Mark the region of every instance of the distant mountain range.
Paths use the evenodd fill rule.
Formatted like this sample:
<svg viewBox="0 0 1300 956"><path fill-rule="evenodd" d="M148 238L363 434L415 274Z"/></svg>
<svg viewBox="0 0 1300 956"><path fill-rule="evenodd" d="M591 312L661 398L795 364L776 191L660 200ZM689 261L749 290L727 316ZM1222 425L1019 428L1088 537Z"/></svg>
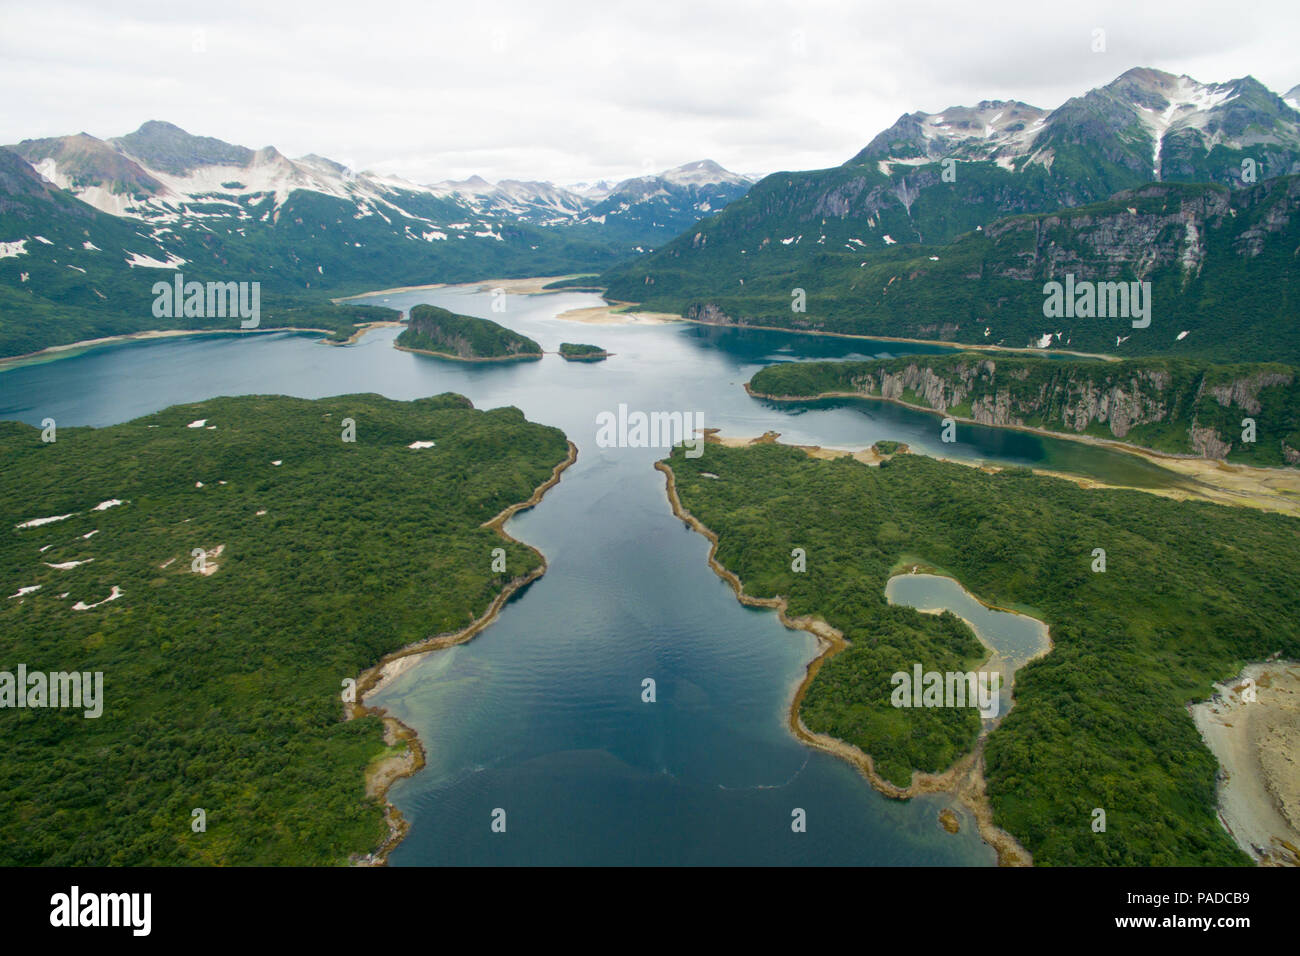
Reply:
<svg viewBox="0 0 1300 956"><path fill-rule="evenodd" d="M259 281L277 323L336 328L349 317L329 314L326 298L386 286L595 271L653 248L744 193L751 182L707 160L610 185L603 183L568 189L541 182L467 180L424 185L362 171L314 154L291 160L272 147L256 150L189 133L171 124L152 120L126 136L103 140L85 134L25 141L0 150L0 357L87 338L158 327L148 291L164 271L181 271L189 281Z"/></svg>
<svg viewBox="0 0 1300 956"><path fill-rule="evenodd" d="M349 315L315 317L326 298L383 286L599 271L611 297L714 322L1038 348L1300 362L1296 272L1300 245L1300 85L1279 97L1250 76L1215 84L1141 67L1048 111L1014 99L905 114L840 167L769 175L755 183L706 160L612 184L469 180L418 184L309 155L291 160L270 146L255 151L152 120L128 135L101 141L84 133L0 147L0 356L119 330L158 327L147 311L148 289L164 269L204 281L258 280L277 315L334 329L346 326ZM1067 274L1093 281L1151 281L1155 294L1151 327L1128 330L1093 320L1045 320L1041 287Z"/></svg>
<svg viewBox="0 0 1300 956"><path fill-rule="evenodd" d="M217 219L274 221L287 198L297 190L312 192L351 203L356 218L382 214L399 219L418 237L451 230L498 233L501 222L575 228L585 237L649 246L677 235L681 230L744 194L752 183L707 159L613 184L600 183L567 188L547 182L507 180L492 184L480 177L425 185L352 168L312 153L291 161L272 146L257 150L191 134L170 123L151 120L129 135L101 140L87 134L23 141L10 147L46 179L103 212L158 224Z"/></svg>
<svg viewBox="0 0 1300 956"><path fill-rule="evenodd" d="M989 101L936 113L907 113L839 168L768 175L741 198L653 253L610 268L602 279L611 296L713 321L998 344L1128 352L1230 350L1234 358L1266 341L1300 359L1300 330L1295 329L1295 251L1300 229L1296 189L1283 183L1300 174L1300 116L1297 87L1281 98L1250 77L1212 85L1150 69L1136 69L1049 112L1018 101ZM1101 281L1158 277L1169 283L1160 300L1187 318L1178 328L1134 334L1085 322L1044 327L1041 285L1069 269ZM793 289L805 290L806 312L791 310ZM1228 306L1224 281L1244 308ZM1257 276L1264 262L1281 271Z"/></svg>

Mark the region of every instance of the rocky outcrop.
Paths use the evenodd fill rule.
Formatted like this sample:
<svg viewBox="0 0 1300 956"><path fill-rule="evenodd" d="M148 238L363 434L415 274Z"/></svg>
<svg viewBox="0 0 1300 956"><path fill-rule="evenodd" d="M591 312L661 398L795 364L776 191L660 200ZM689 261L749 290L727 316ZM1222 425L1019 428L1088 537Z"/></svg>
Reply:
<svg viewBox="0 0 1300 956"><path fill-rule="evenodd" d="M717 306L711 303L691 305L686 312L686 319L706 324L723 325L733 325L737 324Z"/></svg>
<svg viewBox="0 0 1300 956"><path fill-rule="evenodd" d="M1114 438L1125 441L1138 426L1161 423L1183 424L1186 444L1181 449L1206 458L1224 459L1232 449L1236 434L1198 419L1196 411L1203 396L1222 407L1240 409L1244 415L1261 413L1261 389L1292 384L1295 376L1266 369L1207 385L1205 373L1176 379L1166 367L1128 367L1121 370L1099 363L1077 364L1053 363L1034 369L1020 360L964 359L899 362L871 364L849 376L852 390L934 409L945 414L954 411L980 424L995 426L1028 426L1084 434L1101 425ZM1283 455L1289 464L1300 464L1300 452L1283 444Z"/></svg>
<svg viewBox="0 0 1300 956"><path fill-rule="evenodd" d="M1293 377L1280 373L1266 373L1262 372L1233 380L1229 383L1211 386L1207 389L1220 405L1226 407L1235 405L1252 414L1260 413L1259 390L1265 387L1290 384Z"/></svg>

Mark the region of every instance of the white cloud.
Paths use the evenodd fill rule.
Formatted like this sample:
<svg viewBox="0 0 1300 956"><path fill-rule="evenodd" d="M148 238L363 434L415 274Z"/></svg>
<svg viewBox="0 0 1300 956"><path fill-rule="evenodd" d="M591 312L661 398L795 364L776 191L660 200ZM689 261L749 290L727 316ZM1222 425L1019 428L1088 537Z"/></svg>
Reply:
<svg viewBox="0 0 1300 956"><path fill-rule="evenodd" d="M1294 2L1262 0L1225 16L1217 4L1112 2L1056 7L1033 0L977 4L864 3L859 0L786 0L762 5L684 0L578 2L364 3L234 1L217 5L49 0L0 10L0 82L9 93L0 127L2 141L80 131L103 137L126 133L147 119L166 119L194 132L257 148L272 143L291 157L310 152L424 181L469 176L570 180L620 177L707 157L744 173L820 167L842 163L902 113L1005 97L1050 108L1137 65L1153 66L1217 82L1250 73L1279 93L1300 81L1291 43L1300 30ZM1092 30L1106 30L1107 53L1091 53Z"/></svg>

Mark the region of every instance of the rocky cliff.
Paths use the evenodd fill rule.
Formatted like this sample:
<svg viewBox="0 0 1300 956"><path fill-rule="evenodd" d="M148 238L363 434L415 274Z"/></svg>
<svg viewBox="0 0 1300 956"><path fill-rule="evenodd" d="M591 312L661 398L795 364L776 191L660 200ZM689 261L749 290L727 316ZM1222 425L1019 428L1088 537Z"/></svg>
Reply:
<svg viewBox="0 0 1300 956"><path fill-rule="evenodd" d="M858 394L893 400L993 426L1015 426L1116 439L1168 452L1220 459L1248 460L1261 464L1300 464L1300 390L1294 368L1282 365L1214 366L1167 360L1139 360L1111 363L987 357L963 355L862 362L806 363L773 366L759 372L751 382L751 392L771 397L808 398L828 394Z"/></svg>

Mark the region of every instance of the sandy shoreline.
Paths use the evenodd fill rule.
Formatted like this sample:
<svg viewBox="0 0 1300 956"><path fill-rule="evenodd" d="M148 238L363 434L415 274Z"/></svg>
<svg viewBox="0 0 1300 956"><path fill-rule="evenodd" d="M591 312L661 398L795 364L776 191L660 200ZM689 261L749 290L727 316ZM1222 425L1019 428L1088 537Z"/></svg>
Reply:
<svg viewBox="0 0 1300 956"><path fill-rule="evenodd" d="M623 311L625 304L615 303L610 305L568 310L555 316L562 320L594 325L662 325L681 321L680 317L665 313Z"/></svg>
<svg viewBox="0 0 1300 956"><path fill-rule="evenodd" d="M383 720L385 742L391 745L404 740L408 747L403 754L376 760L365 770L366 795L383 801L389 834L376 850L360 859L358 866L386 866L387 855L402 841L409 829L409 824L393 804L384 800L392 783L417 772L425 766L425 752L414 730L388 714L384 708L365 705L365 698L382 690L398 676L413 667L429 653L467 642L496 620L501 610L513 594L542 576L548 568L546 556L533 548L542 564L528 574L515 578L498 593L484 613L463 629L422 639L387 655L356 678L356 702L345 706L345 720L368 715L378 716ZM537 505L548 490L558 483L564 471L577 461L578 448L568 440L568 455L553 470L551 476L537 488L529 499L509 506L481 526L493 529L505 540L520 544L503 529L505 524L515 513Z"/></svg>
<svg viewBox="0 0 1300 956"><path fill-rule="evenodd" d="M504 363L517 361L538 360L543 358L544 353L523 353L505 356L487 357L464 357L452 354L398 345L394 343L393 348L397 350L415 354L421 354L451 361L470 363Z"/></svg>
<svg viewBox="0 0 1300 956"><path fill-rule="evenodd" d="M549 295L570 291L563 289L545 289L546 285L562 280L580 278L574 275L513 279L492 279L466 283L439 283L391 288L330 300L336 304L347 301L382 295L398 294L463 286L477 286L478 292L491 291L499 288L510 294L525 295ZM633 303L608 301L606 305L566 310L554 317L562 320L594 325L622 325L626 324L657 325L686 321L675 314L644 311L627 311Z"/></svg>
<svg viewBox="0 0 1300 956"><path fill-rule="evenodd" d="M1188 708L1204 740L1219 764L1218 807L1219 820L1241 849L1260 865L1300 866L1300 710L1300 663L1280 661L1248 665L1238 677L1214 686L1215 696ZM1247 680L1255 681L1255 701L1246 700Z"/></svg>
<svg viewBox="0 0 1300 956"><path fill-rule="evenodd" d="M1160 451L1115 440L1021 425L997 425L988 427L1013 430L1097 446L1133 455L1190 480L1193 484L1187 487L1151 488L1112 484L1068 473L1034 468L1034 473L1070 480L1083 487L1101 487L1140 491L1180 500L1197 499L1220 504L1251 507L1300 517L1300 469L1281 467L1259 467ZM829 392L813 396L778 396L755 392L745 383L745 390L751 397L781 402L811 402L825 399L850 398L889 402L912 410L925 412L969 424L982 424L973 420L895 399L855 392ZM939 459L968 465L973 463L947 459Z"/></svg>
<svg viewBox="0 0 1300 956"><path fill-rule="evenodd" d="M335 334L335 330L310 327L270 327L253 329L151 330L93 339L49 347L33 352L0 359L0 370L32 364L38 364L63 358L105 345L128 342L187 336L216 335L252 335L284 332L307 333L317 333L327 336ZM361 324L348 339L339 341L328 339L323 340L326 344L338 346L355 344L366 332L376 328L395 327L403 323L392 321L379 321Z"/></svg>
<svg viewBox="0 0 1300 956"><path fill-rule="evenodd" d="M793 735L805 743L852 763L877 791L891 798L906 799L923 794L949 793L970 810L975 817L980 837L996 851L1000 866L1032 866L1032 856L1014 837L994 824L992 808L986 793L983 753L987 734L980 734L972 751L939 774L927 774L913 770L911 786L904 788L898 787L877 773L871 756L857 747L839 739L811 732L799 717L800 707L808 688L825 661L849 646L840 631L817 616L789 617L785 598L756 598L745 593L742 580L716 560L719 537L684 508L677 493L674 473L665 461L658 461L654 467L665 475L667 495L674 514L710 541L708 563L715 573L729 584L742 604L775 609L782 624L791 629L804 630L818 638L819 653L809 664L790 705L788 723Z"/></svg>
<svg viewBox="0 0 1300 956"><path fill-rule="evenodd" d="M388 295L440 289L461 286L477 286L479 291L490 291L497 288L502 288L508 293L527 295L548 294L565 291L561 289L546 290L544 286L562 280L580 278L578 275L547 276L506 279L489 279L455 283L434 283L397 287L354 294L329 300L334 304L382 295Z"/></svg>
<svg viewBox="0 0 1300 956"><path fill-rule="evenodd" d="M871 335L760 325L708 322L677 316L677 321L717 328L732 329L747 329L860 340L892 342L938 346L955 351L967 351L1005 353L1019 353L1041 357L1046 356L1050 350L1027 347L998 346L980 343L964 343L942 340L932 340L881 335ZM1051 354L1072 356L1109 362L1122 361L1118 356L1061 349L1053 349Z"/></svg>

